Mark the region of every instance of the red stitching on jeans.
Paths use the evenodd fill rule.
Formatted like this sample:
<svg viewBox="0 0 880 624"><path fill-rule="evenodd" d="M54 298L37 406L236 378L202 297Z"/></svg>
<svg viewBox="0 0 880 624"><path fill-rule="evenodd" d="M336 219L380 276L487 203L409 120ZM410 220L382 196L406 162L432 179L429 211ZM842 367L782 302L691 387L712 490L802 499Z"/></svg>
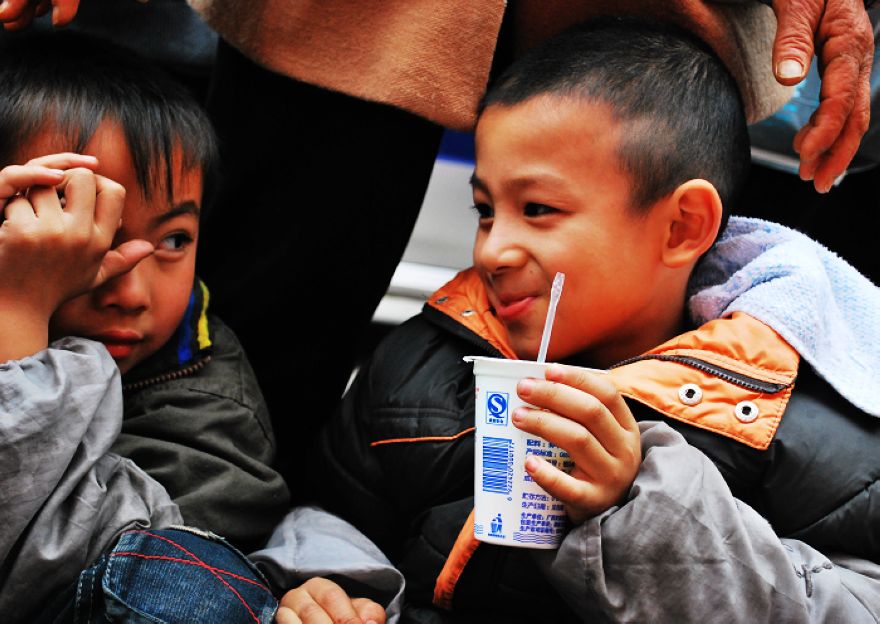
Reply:
<svg viewBox="0 0 880 624"><path fill-rule="evenodd" d="M270 590L260 583L246 577L234 573L230 571L204 564L200 564L189 560L166 556L152 555L147 555L135 552L117 552L110 555L112 557L130 556L145 559L162 560L200 567L216 572L259 587L271 595Z"/></svg>
<svg viewBox="0 0 880 624"><path fill-rule="evenodd" d="M234 594L246 609L254 621L260 624L259 619L248 604L238 592L210 566L206 564L197 556L189 551L181 545L168 538L161 536L142 530L132 530L125 533L138 533L152 537L168 543L185 553L194 559L196 564L206 569L210 572L228 589Z"/></svg>

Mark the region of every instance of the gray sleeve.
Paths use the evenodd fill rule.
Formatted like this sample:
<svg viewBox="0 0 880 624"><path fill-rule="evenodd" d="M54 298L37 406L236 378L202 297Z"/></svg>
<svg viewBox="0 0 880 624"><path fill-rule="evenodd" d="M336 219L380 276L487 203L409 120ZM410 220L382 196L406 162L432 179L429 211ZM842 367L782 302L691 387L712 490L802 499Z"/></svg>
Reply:
<svg viewBox="0 0 880 624"><path fill-rule="evenodd" d="M163 488L128 460L107 452L121 427L122 403L118 369L102 345L90 341L68 337L31 357L0 364L0 552L0 613L27 613L66 586L127 527L179 524L181 516Z"/></svg>
<svg viewBox="0 0 880 624"><path fill-rule="evenodd" d="M341 585L352 597L368 597L386 607L387 624L397 624L403 602L404 580L402 575L373 543L349 523L316 507L304 506L293 509L275 530L266 548L250 555L267 577L279 596L315 576L330 578Z"/></svg>
<svg viewBox="0 0 880 624"><path fill-rule="evenodd" d="M705 455L687 444L681 436L663 423L641 423L644 461L626 502L580 525L567 536L558 552L544 551L535 555L560 593L585 620L608 621L743 622L877 622L880 617L880 566L865 560L829 557L796 540L780 539L762 516L732 496L718 470Z"/></svg>

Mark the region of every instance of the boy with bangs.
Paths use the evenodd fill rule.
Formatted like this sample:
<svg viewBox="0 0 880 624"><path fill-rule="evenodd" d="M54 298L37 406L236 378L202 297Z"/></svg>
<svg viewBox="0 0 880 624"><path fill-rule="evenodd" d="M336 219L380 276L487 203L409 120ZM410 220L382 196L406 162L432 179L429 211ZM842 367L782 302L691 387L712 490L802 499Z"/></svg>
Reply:
<svg viewBox="0 0 880 624"><path fill-rule="evenodd" d="M242 550L260 546L288 509L288 489L272 465L276 448L264 402L247 361L233 333L207 312L208 291L194 274L204 176L213 165L216 149L213 131L204 113L182 88L125 52L79 37L30 38L4 47L0 60L0 203L4 216L0 232L0 456L0 554L0 608L4 621L97 617L144 611L175 622L174 609L184 604L205 615L214 621L272 621L276 600L252 564L216 536L192 530L153 530L185 524L218 532ZM187 581L185 598L158 597L163 579L166 588ZM222 579L231 592L205 604ZM191 565L204 560L214 567Z"/></svg>
<svg viewBox="0 0 880 624"><path fill-rule="evenodd" d="M756 220L727 218L749 166L748 134L737 87L722 63L705 45L677 29L623 18L600 20L561 35L527 54L504 73L484 98L476 130L476 159L472 185L479 220L473 265L432 296L421 314L394 331L378 348L322 434L319 452L322 503L374 540L407 577L407 621L876 621L880 614L880 513L875 503L880 475L880 387L872 372L880 362L876 333L880 304L878 289L838 258L794 231ZM522 379L517 394L534 407L510 414L514 424L563 448L575 462L570 475L531 455L525 469L538 484L565 503L572 527L558 552L504 548L474 540L472 511L475 405L469 355L532 359L537 355L555 273L567 275L549 346L547 379ZM607 369L602 376L565 364Z"/></svg>

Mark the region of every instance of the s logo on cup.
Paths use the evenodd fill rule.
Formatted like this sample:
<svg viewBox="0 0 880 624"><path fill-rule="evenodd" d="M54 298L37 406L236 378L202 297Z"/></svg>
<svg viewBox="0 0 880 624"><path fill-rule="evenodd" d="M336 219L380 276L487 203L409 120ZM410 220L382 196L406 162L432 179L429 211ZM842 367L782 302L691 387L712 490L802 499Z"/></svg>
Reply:
<svg viewBox="0 0 880 624"><path fill-rule="evenodd" d="M487 394L487 399L486 424L506 426L508 422L509 393L489 391Z"/></svg>

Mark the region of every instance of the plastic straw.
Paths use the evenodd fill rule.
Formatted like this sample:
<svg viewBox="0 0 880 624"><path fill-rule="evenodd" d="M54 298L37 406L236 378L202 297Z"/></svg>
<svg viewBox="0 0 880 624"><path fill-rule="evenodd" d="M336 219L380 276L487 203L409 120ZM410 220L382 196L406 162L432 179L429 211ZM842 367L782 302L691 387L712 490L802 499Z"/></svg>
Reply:
<svg viewBox="0 0 880 624"><path fill-rule="evenodd" d="M557 271L552 284L550 302L544 327L537 362L541 364L545 362L558 302L561 296L565 278L565 274Z"/></svg>

